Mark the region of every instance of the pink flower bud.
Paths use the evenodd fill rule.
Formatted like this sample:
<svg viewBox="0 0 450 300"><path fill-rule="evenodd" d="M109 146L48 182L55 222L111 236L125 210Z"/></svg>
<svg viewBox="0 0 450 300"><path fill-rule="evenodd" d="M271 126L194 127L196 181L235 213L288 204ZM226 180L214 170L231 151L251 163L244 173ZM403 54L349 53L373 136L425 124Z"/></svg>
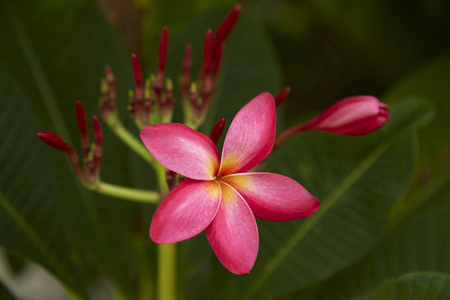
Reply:
<svg viewBox="0 0 450 300"><path fill-rule="evenodd" d="M214 54L213 60L214 62L213 74L215 77L218 73L220 69L222 61L224 50L225 52L225 42L222 42L220 46L219 46L217 50Z"/></svg>
<svg viewBox="0 0 450 300"><path fill-rule="evenodd" d="M290 93L290 89L291 88L287 87L281 91L277 94L275 98L276 106L277 107L282 104L287 97Z"/></svg>
<svg viewBox="0 0 450 300"><path fill-rule="evenodd" d="M132 63L134 75L135 81L137 86L142 86L142 81L143 77L141 65L138 58L135 54L132 54Z"/></svg>
<svg viewBox="0 0 450 300"><path fill-rule="evenodd" d="M389 116L389 110L387 105L381 102L376 98L372 96L353 96L341 100L324 111L312 120L304 124L310 130L314 130L314 129L336 134L341 134L357 136L367 134L374 131L383 125L387 120Z"/></svg>
<svg viewBox="0 0 450 300"><path fill-rule="evenodd" d="M208 29L207 33L206 34L204 43L203 62L203 70L204 76L206 76L211 72L213 53L213 38L211 29Z"/></svg>
<svg viewBox="0 0 450 300"><path fill-rule="evenodd" d="M216 33L214 37L214 53L218 51L218 50L221 46L222 43L227 37L233 28L236 22L238 17L241 10L241 6L237 3L235 6L225 18L219 26Z"/></svg>
<svg viewBox="0 0 450 300"><path fill-rule="evenodd" d="M214 143L216 144L220 138L224 129L225 123L225 118L221 118L215 125L211 131L211 132L209 136Z"/></svg>
<svg viewBox="0 0 450 300"><path fill-rule="evenodd" d="M90 149L90 143L89 138L87 134L87 128L85 112L84 108L81 102L77 100L76 105L76 113L78 125L79 130L81 134L81 139L84 157L85 158L87 157Z"/></svg>
<svg viewBox="0 0 450 300"><path fill-rule="evenodd" d="M356 96L345 98L336 103L321 113L316 117L310 121L286 130L277 138L277 145L281 144L292 135L297 133L312 130L318 130L330 133L357 136L368 134L378 129L386 122L389 117L389 110L387 105L379 101L376 97L364 95L362 96Z"/></svg>
<svg viewBox="0 0 450 300"><path fill-rule="evenodd" d="M49 146L64 152L69 153L73 151L72 147L68 144L59 136L55 133L50 131L45 131L43 132L39 132L38 135L39 139Z"/></svg>
<svg viewBox="0 0 450 300"><path fill-rule="evenodd" d="M159 71L164 70L166 63L167 56L168 42L168 30L166 26L165 26L162 31L160 39L159 49L158 64L158 69Z"/></svg>

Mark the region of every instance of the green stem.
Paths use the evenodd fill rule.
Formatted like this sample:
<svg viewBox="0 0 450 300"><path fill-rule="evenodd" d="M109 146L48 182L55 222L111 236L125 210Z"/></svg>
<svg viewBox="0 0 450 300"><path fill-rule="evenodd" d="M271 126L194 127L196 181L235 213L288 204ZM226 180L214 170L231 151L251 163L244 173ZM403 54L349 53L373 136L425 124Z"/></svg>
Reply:
<svg viewBox="0 0 450 300"><path fill-rule="evenodd" d="M155 292L154 280L150 266L152 265L152 261L149 258L149 250L146 246L148 235L146 234L138 233L133 240L133 245L138 266L138 287L139 295L138 299L145 300L153 300Z"/></svg>
<svg viewBox="0 0 450 300"><path fill-rule="evenodd" d="M158 285L158 300L176 300L176 244L159 244L158 247L159 264L158 269L159 280Z"/></svg>
<svg viewBox="0 0 450 300"><path fill-rule="evenodd" d="M133 150L146 161L152 164L154 163L154 159L147 149L143 145L141 141L140 141L135 137L119 122L115 122L114 124L110 125L110 127L117 136L128 146Z"/></svg>
<svg viewBox="0 0 450 300"><path fill-rule="evenodd" d="M160 244L157 246L158 252L158 300L175 300L176 298L176 244ZM168 194L168 188L166 178L166 169L161 165L157 164L153 164L157 177L159 190L162 195Z"/></svg>
<svg viewBox="0 0 450 300"><path fill-rule="evenodd" d="M122 199L127 200L138 202L151 203L159 203L160 199L160 194L154 191L137 189L120 186L115 185L103 182L101 181L93 185L87 186L90 190L103 194Z"/></svg>
<svg viewBox="0 0 450 300"><path fill-rule="evenodd" d="M156 162L157 163L152 164L153 167L157 177L158 187L159 192L163 195L165 196L168 192L168 189L166 177L166 168ZM165 197L159 197L161 198L160 200Z"/></svg>

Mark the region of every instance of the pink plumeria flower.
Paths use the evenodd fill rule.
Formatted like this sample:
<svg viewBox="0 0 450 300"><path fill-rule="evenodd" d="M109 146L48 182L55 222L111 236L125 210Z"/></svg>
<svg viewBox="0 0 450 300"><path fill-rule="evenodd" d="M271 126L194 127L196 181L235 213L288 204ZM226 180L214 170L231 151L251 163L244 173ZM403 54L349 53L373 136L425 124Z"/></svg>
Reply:
<svg viewBox="0 0 450 300"><path fill-rule="evenodd" d="M387 105L381 102L374 96L363 95L361 96L355 96L344 98L328 108L313 119L307 122L289 129L288 129L279 136L277 143L280 144L293 134L311 130L318 130L330 133L357 136L368 134L378 129L386 122L389 117L389 109Z"/></svg>
<svg viewBox="0 0 450 300"><path fill-rule="evenodd" d="M262 93L251 101L238 112L231 124L225 139L221 158L214 143L209 137L182 124L168 123L146 127L140 134L145 145L157 161L167 168L186 177L162 202L154 214L150 228L150 235L153 241L158 244L173 243L188 239L205 230L207 238L219 261L230 271L236 274L246 274L251 270L255 262L258 250L258 231L255 217L273 221L288 221L306 217L314 213L321 203L296 181L285 176L271 173L246 173L267 157L273 148L276 130L275 99L268 93Z"/></svg>

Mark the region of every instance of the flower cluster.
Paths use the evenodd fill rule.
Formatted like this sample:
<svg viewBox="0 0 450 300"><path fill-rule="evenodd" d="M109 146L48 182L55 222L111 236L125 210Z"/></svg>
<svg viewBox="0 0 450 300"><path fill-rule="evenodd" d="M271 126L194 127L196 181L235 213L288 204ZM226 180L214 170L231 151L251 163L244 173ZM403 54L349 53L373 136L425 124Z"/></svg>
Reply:
<svg viewBox="0 0 450 300"><path fill-rule="evenodd" d="M39 132L38 137L46 144L51 147L59 150L68 154L71 163L78 177L83 184L87 186L93 185L99 181L100 164L102 159L103 151L103 136L99 120L94 114L93 119L93 128L95 143L90 144L89 137L87 133L87 125L85 111L80 101L76 101L76 113L78 126L81 137L81 142L83 154L83 167L76 151L58 135L52 131Z"/></svg>

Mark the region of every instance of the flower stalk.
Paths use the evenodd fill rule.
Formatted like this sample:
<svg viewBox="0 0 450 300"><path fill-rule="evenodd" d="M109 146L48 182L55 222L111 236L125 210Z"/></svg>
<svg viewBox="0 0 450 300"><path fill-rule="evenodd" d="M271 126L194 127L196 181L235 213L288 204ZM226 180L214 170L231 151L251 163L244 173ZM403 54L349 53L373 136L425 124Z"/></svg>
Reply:
<svg viewBox="0 0 450 300"><path fill-rule="evenodd" d="M192 63L192 48L190 44L186 45L183 61L183 73L181 83L182 98L184 105L184 123L193 129L197 129L203 123L210 105L215 88L217 84L218 73L221 65L225 46L225 41L233 28L239 15L241 8L238 3L233 9L225 18L219 26L215 35L213 35L212 30L208 29L205 36L203 48L203 63L196 81L190 83L190 71Z"/></svg>

